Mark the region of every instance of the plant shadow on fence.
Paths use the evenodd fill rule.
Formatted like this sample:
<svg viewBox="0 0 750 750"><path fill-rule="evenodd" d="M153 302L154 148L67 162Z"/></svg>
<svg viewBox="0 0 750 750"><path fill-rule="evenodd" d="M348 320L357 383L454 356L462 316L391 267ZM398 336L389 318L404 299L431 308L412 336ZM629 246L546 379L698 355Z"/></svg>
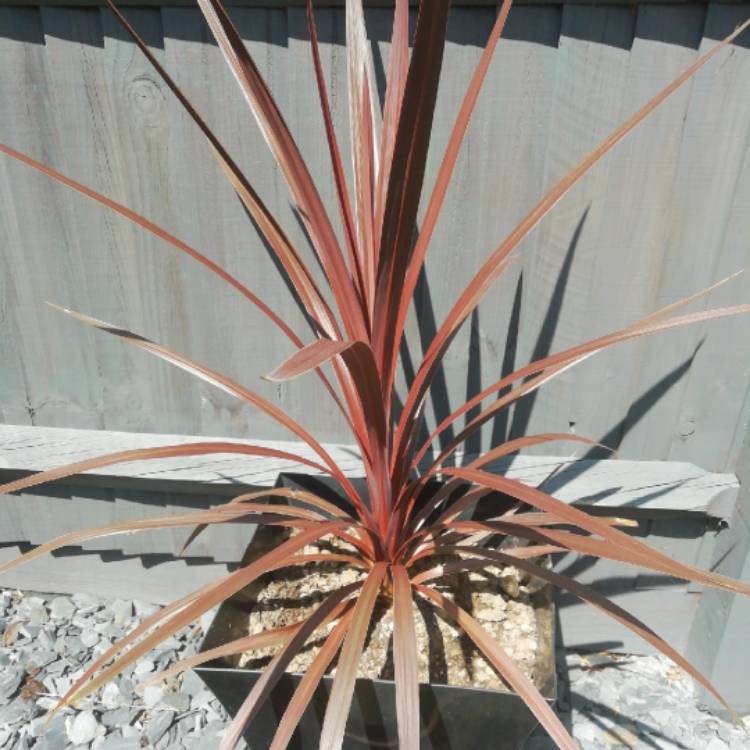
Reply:
<svg viewBox="0 0 750 750"><path fill-rule="evenodd" d="M641 5L634 9L616 6L579 6L565 4L554 6L517 6L511 13L504 36L509 51L505 53L502 41L499 49L498 70L508 68L518 56L519 68L507 71L500 80L505 82L518 75L528 81L525 96L542 100L561 98L564 92L560 87L568 74L570 47L575 42L593 43L606 52L629 53L639 44L654 41L661 50L664 43L688 50L695 50L702 40L718 38L742 16L742 8L722 5L672 7ZM431 412L435 418L443 416L462 399L477 392L484 378L496 376L492 369L496 364L500 375L507 373L513 365L524 364L519 359L526 351L536 353L547 350L566 311L560 312L558 300L562 294L569 274L580 275L592 257L591 246L598 243L605 247L611 238L605 234L606 228L597 217L592 223L593 233L587 225L583 251L576 253L574 248L522 248L520 252L537 257L543 252L562 261L557 278L549 278L545 282L550 301L539 332L532 331L534 324L524 320L524 313L529 307L529 300L539 294L539 280L530 273L526 260L522 261L520 274L500 292L508 297L508 303L499 316L497 306L484 307L467 322L466 329L456 340L453 351L462 357L468 348L467 369L459 376L454 370L441 373L431 394ZM64 39L85 47L93 47L103 61L112 55L122 55L121 47L110 45L110 41L125 42L125 35L105 8L57 8L32 6L27 8L0 7L0 36L23 43L16 49L22 53L25 44L44 45L50 37ZM291 97L302 80L294 73L304 64L309 67L309 54L304 43L308 37L302 8L233 8L244 38L267 45L268 55L261 58L262 64L275 66L273 83L278 86L288 82L291 90L284 95ZM537 197L545 179L543 174L530 173L522 176L519 190L525 197L506 209L508 196L493 193L495 174L508 166L504 163L491 165L481 190L460 193L459 198L449 196L449 202L463 201L459 207L467 213L462 226L469 230L468 249L462 248L462 266L468 271L478 266L484 256L502 236L500 224L493 219L496 214L507 210L509 222L526 207L527 202ZM415 300L418 328L414 329L410 346L402 347L405 382L412 377L425 344L440 322L451 300L450 278L440 278L441 270L444 266L450 270L455 266L455 231L450 227L445 239L437 239L427 262L427 270L421 276ZM623 438L649 411L661 406L664 396L670 389L683 388L690 364L699 364L700 377L705 377L705 364L694 350L700 334L686 333L676 350L681 350L679 361L660 381L651 375L654 385L635 393L636 383L616 404L616 408L606 417L612 419L611 427L600 435L590 435L606 442L620 444ZM165 49L169 42L178 40L213 45L197 9L165 6L161 8L126 9L136 27L153 47ZM494 8L455 7L449 24L447 86L464 81L477 52L486 40ZM480 435L474 436L467 446L469 452L474 452L494 442L521 434L527 428L537 428L532 417L539 404L536 396L531 396L510 413L502 412ZM200 223L209 238L215 235L217 256L228 255L245 276L255 277L252 255L243 251L236 259L231 255L233 236L224 236L224 227L219 224L224 216L211 216L210 212ZM370 8L367 13L381 97L385 65L385 46L390 30L388 9ZM344 40L343 9L321 8L319 12L320 36L324 45L341 45ZM165 206L149 204L142 210L158 219L165 211L179 234L183 207L195 205L198 199L191 196L175 200L166 189L163 198ZM259 342L264 356L250 358L241 354L238 363L249 378L258 374L259 361L264 358L272 365L288 353L269 339ZM153 422L155 431L183 432L183 423L170 424L170 418L159 401L153 399L153 418L147 414L150 402L147 397L142 406L144 413L139 419L145 423ZM263 182L257 186L263 191L270 190L274 195L270 206L281 208L291 220L294 237L303 244L304 237L282 190ZM480 140L474 143L464 166L458 165L466 173L460 178L471 184L475 175L483 169L484 154L476 149L482 145ZM103 407L106 412L101 422L110 429L130 429L127 425L118 421L123 410L114 402ZM43 145L56 139L55 123L39 123L33 143ZM345 440L340 423L313 425L320 429L326 439ZM199 418L196 423L208 432L218 433L220 412L227 407L217 399L217 417L211 415L204 428ZM548 125L531 124L544 130L532 146L547 151L547 161L555 156L546 143ZM528 128L529 123L522 119L514 121L516 101L509 101L507 115L509 128ZM147 319L148 326L165 332L165 339L169 341L172 323L161 319ZM183 275L175 275L170 283L183 284L191 290L198 286L190 270ZM739 412L746 388L739 382L729 396ZM11 244L4 251L9 268L24 264ZM157 173L151 174L149 164L138 164L138 177L147 181L159 179ZM112 85L113 97L129 89L126 79L103 82ZM111 295L103 300L94 295L90 312L97 313L97 306L112 309ZM125 322L128 316L141 314L124 306L115 310L114 316ZM564 223L571 234L580 234L582 228L574 229L581 216L571 221L570 214ZM202 330L196 322L197 341L209 341L214 332ZM271 303L288 294L281 283L271 294ZM221 310L214 315L217 320L225 319L235 308L224 308L217 302ZM291 119L292 130L298 132L301 125L312 131L307 120L303 123L295 122L298 112ZM183 407L186 413L190 407L189 399L197 393L186 388ZM505 104L502 91L487 93L491 100ZM599 195L591 196L591 211L601 211ZM663 458L665 456L649 454L650 443L644 444L641 457ZM332 47L327 53L326 65L338 64ZM663 425L664 430L675 429L671 411ZM71 203L81 213L95 210L85 204ZM641 86L638 69L629 74L636 87ZM476 225L488 219L489 229L477 234ZM166 116L172 128L174 107L168 104ZM536 116L556 114L553 110L544 109L533 112ZM46 237L35 238L33 226L29 243L43 242ZM247 118L248 136L255 136L253 123ZM115 164L122 154L108 154L107 160ZM23 337L27 332L21 320L15 323ZM315 417L324 420L334 418L318 410ZM190 193L191 186L180 183L179 191ZM690 290L700 288L704 279L696 279ZM73 333L76 341L83 347L83 334ZM239 421L226 429L239 430L244 425ZM257 232L250 230L252 241L259 245ZM688 259L681 273L691 275ZM536 161L537 169L544 169L545 158ZM604 279L603 272L592 267L590 272L599 274L598 279ZM174 216L164 208L168 203L175 207ZM293 303L299 323L304 324L304 319ZM597 311L589 308L585 314L594 319ZM187 81L186 86L189 94L196 81ZM92 249L81 244L81 252L94 253ZM271 265L265 253L261 253L263 264ZM452 436L449 429L442 437L443 443ZM718 244L712 252L716 257L722 250ZM220 332L215 336L218 343L225 343ZM39 401L41 396L34 392L30 401ZM112 69L127 75L125 66ZM743 47L748 46L747 36L738 43ZM711 469L720 464L711 456ZM435 139L445 138L445 133L437 132ZM715 258L705 259L708 265L717 262ZM586 431L587 425L579 422L581 432ZM12 216L12 211L2 211L2 216ZM523 326L523 342L519 341L519 332ZM32 369L36 363L28 362L23 365ZM627 56L620 58L623 66L627 64ZM267 437L283 437L276 433L269 433ZM590 143L573 145L584 149ZM595 361L583 367L598 367ZM133 159L140 159L143 154L133 154ZM340 104L338 111L340 116L345 107ZM232 86L231 79L220 85ZM19 393L16 398L23 400L26 395ZM236 93L227 89L227 98ZM65 290L72 298L75 290ZM174 143L175 152L182 143ZM153 311L148 311L147 318L153 317ZM346 86L339 81L339 91ZM456 212L456 206L451 203L451 211ZM624 314L621 323L629 322ZM176 344L182 342L178 332ZM717 233L721 233L722 227L717 225ZM72 254L69 263L76 262ZM546 304L540 294L540 304ZM82 271L82 279L89 283ZM616 409L623 409L618 417ZM491 137L499 135L492 130ZM733 198L727 193L727 202ZM118 147L110 143L107 148ZM55 148L49 151L56 156ZM502 347L498 354L493 350ZM322 133L322 126L315 129ZM303 147L310 147L306 140ZM567 428L567 424L555 426Z"/></svg>

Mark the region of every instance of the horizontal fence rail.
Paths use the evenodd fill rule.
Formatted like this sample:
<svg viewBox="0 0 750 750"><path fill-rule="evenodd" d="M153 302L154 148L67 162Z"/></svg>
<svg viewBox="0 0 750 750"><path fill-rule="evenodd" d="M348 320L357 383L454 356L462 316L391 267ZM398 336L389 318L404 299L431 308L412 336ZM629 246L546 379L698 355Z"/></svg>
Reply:
<svg viewBox="0 0 750 750"><path fill-rule="evenodd" d="M326 441L349 442L344 426L313 377L278 386L258 380L292 352L245 301L163 243L2 156L0 167L0 421L20 425L289 439L276 425L224 394L99 333L83 330L42 303L49 301L125 326L232 376L274 400ZM701 72L587 176L523 243L518 258L453 344L432 393L428 416L432 424L514 366L614 329L750 264L750 38L747 33ZM463 148L410 320L408 350L413 367L462 285L539 196L612 129L750 13L749 3L547 3L514 7ZM138 210L226 267L277 310L308 341L312 335L258 235L233 196L200 134L105 8L0 3L0 140ZM713 471L733 470L747 421L750 377L750 320L731 319L622 345L572 370L488 426L468 452L520 433L571 430L619 448L622 458L685 460ZM127 10L127 15L207 119L303 252L309 251L284 184L196 8L163 2ZM301 2L233 3L232 15L269 82L333 213L337 217ZM426 182L431 185L460 100L494 19L495 5L474 1L453 9ZM320 2L317 17L333 112L348 155L344 15L340 3ZM387 62L391 11L370 2L367 17L381 93ZM715 306L750 301L750 272L699 304Z"/></svg>

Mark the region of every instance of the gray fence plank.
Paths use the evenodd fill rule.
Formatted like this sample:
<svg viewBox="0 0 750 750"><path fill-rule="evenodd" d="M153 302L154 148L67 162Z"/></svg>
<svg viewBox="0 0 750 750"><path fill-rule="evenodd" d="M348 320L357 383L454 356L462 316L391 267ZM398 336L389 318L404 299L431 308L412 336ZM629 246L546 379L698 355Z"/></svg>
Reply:
<svg viewBox="0 0 750 750"><path fill-rule="evenodd" d="M708 94L696 116L705 118L707 122L699 137L716 159L699 159L696 191L717 192L722 188L733 195L721 209L714 200L696 209L716 223L717 234L706 238L702 245L707 248L712 240L716 243L711 272L714 278L745 270L740 278L709 296L707 306L733 305L739 299L750 299L750 226L746 218L750 215L750 104L746 96L719 102L716 90L724 87L729 77L750 77L750 56L747 49L741 49L738 54L726 55L719 63L722 71L708 83L705 76L695 82ZM750 394L743 374L745 365L750 359L750 340L739 320L727 320L718 328L705 326L705 341L686 379L682 400L680 422L687 436L675 435L670 451L670 458L693 461L698 458L703 466L735 465L748 424L748 402L725 398L728 392ZM743 9L710 7L706 29L708 37L714 39L736 24ZM685 143L686 152L701 148L695 136ZM731 433L727 427L735 421L736 427ZM718 179L721 187L714 187Z"/></svg>
<svg viewBox="0 0 750 750"><path fill-rule="evenodd" d="M701 596L700 605L690 631L686 655L712 682L721 692L732 707L741 715L750 711L750 693L747 688L748 673L750 669L750 655L744 646L750 626L750 602L747 597L707 587ZM716 572L746 581L750 580L750 433L745 438L738 465L738 477L742 485L735 511L728 521L728 528L719 535L711 560L710 568ZM716 710L723 710L718 701L705 690L701 690L701 697Z"/></svg>
<svg viewBox="0 0 750 750"><path fill-rule="evenodd" d="M135 599L148 603L169 604L203 586L216 581L228 572L228 566L221 564L195 564L162 556L126 556L115 552L103 553L89 553L60 555L54 558L41 558L13 571L4 581L4 585L31 591L47 593L73 593L84 592L100 595L105 589L108 597ZM0 547L0 565L15 558L24 550L18 547Z"/></svg>
<svg viewBox="0 0 750 750"><path fill-rule="evenodd" d="M594 319L589 312L589 289L594 288L601 238L596 229L596 214L604 208L608 176L614 168L614 160L610 159L595 168L556 208L537 230L537 243L526 250L518 344L517 361L519 365L582 341L607 313L602 309ZM604 137L621 119L621 102L626 93L628 57L635 21L633 14L622 8L597 7L593 8L565 5L563 9L552 107L544 173L544 190L549 189L571 169L593 145ZM514 408L510 435L568 429L598 438L600 433L591 422L601 410L594 391L584 401L578 388L579 378L586 376L582 368L556 379Z"/></svg>
<svg viewBox="0 0 750 750"><path fill-rule="evenodd" d="M487 464L487 470L499 471L535 486L543 482L545 490L567 502L579 502L637 512L702 513L718 518L729 518L733 512L737 488L736 477L727 473L709 473L694 465L678 462L563 460L553 456L522 456ZM238 454L217 454L205 456L136 461L104 467L87 472L80 481L90 481L115 487L134 480L151 483L153 490L191 492L199 488L204 492L214 485L224 494L229 487L243 493L247 488L274 487L281 473L315 474L314 470L286 460ZM123 433L0 425L0 472L7 477L51 468L110 452L195 442L195 437ZM356 447L326 444L325 448L347 476L363 477L362 465ZM299 444L282 442L239 441L294 452L303 457L314 457L311 449ZM32 443L29 436L41 433L41 438Z"/></svg>
<svg viewBox="0 0 750 750"><path fill-rule="evenodd" d="M722 55L714 71L701 71L690 84L690 100L679 143L679 161L664 258L656 297L660 304L683 296L744 265L749 255L746 247L722 245L747 146L750 106L747 96L726 96L727 81L749 76L750 56L745 48L732 49ZM715 421L708 417L705 433L700 422L707 412L718 379L731 378L737 365L734 355L747 361L747 349L735 327L702 325L690 330L674 331L662 340L651 339L644 344L644 364L639 373L639 388L646 389L674 365L695 356L690 372L691 389L687 387L688 377L678 381L629 433L623 449L637 452L648 444L657 454L672 457L702 456L707 466L724 464L735 432L718 425L726 419L727 411L717 413ZM728 30L735 27L743 9L710 4L700 50L705 51ZM723 298L745 299L750 288L746 280L724 293ZM701 302L700 307L718 304L714 299ZM672 425L672 432L663 429L665 423ZM690 274L681 270L690 263Z"/></svg>
<svg viewBox="0 0 750 750"><path fill-rule="evenodd" d="M70 368L91 372L92 360L90 350L82 351L77 342L62 342L49 310L41 302L75 283L71 260L63 250L69 245L69 235L61 223L61 216L70 210L69 198L47 180L29 176L21 166L2 159L2 209L0 253L2 260L3 353L7 358L0 381L3 414L8 421L22 423L37 421L52 423L64 412L71 426L92 426L96 424L85 377L74 383L50 383L50 372L43 362L66 362ZM49 160L58 155L58 145L50 124L55 118L45 64L44 38L40 10L2 8L0 17L2 32L0 39L3 63L0 79L0 98L4 115L2 131L4 140ZM39 205L45 205L43 213L36 210Z"/></svg>
<svg viewBox="0 0 750 750"><path fill-rule="evenodd" d="M580 338L589 338L620 327L658 308L662 302L655 296L655 285L664 252L668 204L674 183L678 150L676 146L690 91L683 88L626 141L606 163L595 168L586 197L589 207L572 263L583 261L583 290L571 288L571 296L582 295ZM576 429L626 453L630 431L648 410L658 410L665 424L671 424L675 417L661 407L663 395L685 371L684 359L674 355L660 373L661 383L644 388L637 380L644 363L641 344L633 341L603 353L568 375L574 399ZM622 66L622 92L620 101L613 104L614 120L622 121L695 59L695 50L703 25L704 10L697 6L676 15L674 8L652 9L644 6L638 10L627 60ZM675 28L680 28L680 36L667 46L660 40L673 34ZM627 38L620 41L627 49ZM658 54L659 66L653 65Z"/></svg>

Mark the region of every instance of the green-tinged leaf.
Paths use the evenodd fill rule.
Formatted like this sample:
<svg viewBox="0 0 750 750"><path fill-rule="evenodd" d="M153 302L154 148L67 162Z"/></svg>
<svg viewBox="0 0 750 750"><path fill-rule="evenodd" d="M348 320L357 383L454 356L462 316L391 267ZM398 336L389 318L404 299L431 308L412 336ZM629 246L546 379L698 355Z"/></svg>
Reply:
<svg viewBox="0 0 750 750"><path fill-rule="evenodd" d="M351 705L357 669L374 606L387 572L387 564L381 562L374 565L363 586L356 604L339 660L324 719L319 746L320 750L340 750L343 742L346 723Z"/></svg>

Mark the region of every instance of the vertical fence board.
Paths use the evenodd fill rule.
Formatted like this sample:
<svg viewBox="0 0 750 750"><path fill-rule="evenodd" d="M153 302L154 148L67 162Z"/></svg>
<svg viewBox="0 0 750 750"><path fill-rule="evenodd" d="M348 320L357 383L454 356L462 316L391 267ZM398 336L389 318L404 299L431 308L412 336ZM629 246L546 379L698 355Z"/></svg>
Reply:
<svg viewBox="0 0 750 750"><path fill-rule="evenodd" d="M668 227L669 203L677 167L679 136L689 97L689 88L683 88L591 171L583 183L559 204L541 230L550 241L542 250L552 267L549 292L540 291L539 299L549 300L557 289L562 299L559 324L560 338L553 340L552 351L618 329L661 306L655 294ZM623 9L599 9L599 23L605 48L581 41L592 35L581 30L580 24L591 24L597 16L574 7L566 42L584 56L577 63L599 72L592 83L574 69L572 76L585 91L564 91L563 107L579 110L567 129L562 120L562 153L571 158L579 157L637 109L694 60L703 25L703 10L698 6L683 8L641 6L635 19ZM643 362L640 342L630 342L600 354L566 374L541 394L529 430L570 428L618 449L648 408L657 408L663 394L686 373L689 362L674 356L663 369L658 383L650 391L639 387L638 378ZM556 249L554 234L557 230L570 237L564 249ZM615 58L609 75L600 54ZM546 354L550 344L537 340L541 347L534 354ZM624 31L632 23L632 43ZM567 264L570 268L567 285L564 276Z"/></svg>
<svg viewBox="0 0 750 750"><path fill-rule="evenodd" d="M522 364L583 341L599 321L591 316L589 303L595 283L595 271L601 244L597 228L606 221L604 200L614 167L611 158L597 165L555 208L537 229L537 239L525 259L517 363ZM604 138L622 119L622 102L627 96L628 61L635 21L629 9L613 7L590 7L564 5L544 175L544 190L551 188L598 142ZM563 375L515 407L510 434L573 430L588 435L590 415L597 413L597 392L583 400L577 384L579 373L571 372Z"/></svg>
<svg viewBox="0 0 750 750"><path fill-rule="evenodd" d="M120 195L123 178L122 161L124 155L112 140L114 117L111 105L111 91L101 66L105 53L99 9L61 9L44 7L40 10L45 39L45 67L53 116L48 124L56 147L54 163L60 170L108 195ZM64 258L71 270L65 286L56 288L49 297L52 301L110 320L122 320L126 304L139 305L141 292L136 280L136 265L123 252L134 231L111 214L66 190L59 221L68 240L67 247L52 246L47 252L56 258ZM66 384L89 383L88 404L81 404L81 410L94 426L106 427L105 409L114 415L136 396L138 375L130 352L106 337L81 329L80 325L61 319L53 323L55 333L65 339L77 341L86 351L85 370L67 366L56 369L56 377Z"/></svg>
<svg viewBox="0 0 750 750"><path fill-rule="evenodd" d="M709 68L699 72L691 83L691 97L680 137L679 166L670 214L666 250L656 296L659 306L689 294L736 268L739 249L720 253L747 143L749 108L748 97L729 94L728 81L747 78L747 50L735 45ZM636 452L648 446L659 457L694 455L689 446L695 434L702 431L696 422L699 403L705 402L718 370L728 377L734 363L726 359L721 351L731 348L725 325L718 322L672 332L661 340L654 339L644 344L644 362L639 374L639 389L649 388L670 367L695 355L690 378L701 386L690 403L686 403L686 378L678 383L631 429L623 448L629 452ZM705 51L722 35L734 27L743 12L742 8L710 5L700 51ZM714 444L706 458L722 465L734 432L725 424L720 443L716 433L704 436ZM734 286L731 299L742 299L742 285ZM735 413L742 402L741 393L732 399ZM699 306L706 307L713 302L706 300Z"/></svg>
<svg viewBox="0 0 750 750"><path fill-rule="evenodd" d="M100 426L96 396L89 380L96 371L89 337L65 337L61 322L42 302L53 299L64 304L73 302L69 295L79 286L78 265L71 243L75 241L65 218L76 205L69 194L21 166L2 158L2 226L3 300L3 344L2 409L5 416L23 423L58 424L66 422L71 426L84 427ZM46 63L47 53L40 9L2 9L2 73L0 83L3 117L3 141L48 162L60 163L62 146L55 125L57 115Z"/></svg>
<svg viewBox="0 0 750 750"><path fill-rule="evenodd" d="M707 298L706 307L725 306L750 299L750 229L748 225L750 204L750 95L732 95L732 81L747 81L750 76L750 44L736 45L717 60L713 75L702 75L695 80L682 148L686 172L679 182L691 192L684 200L676 229L681 245L674 249L679 256L691 259L693 283L699 286L743 269L745 273L738 279ZM746 432L748 412L743 396L747 389L747 364L750 360L750 340L746 320L733 319L702 325L693 332L693 339L703 342L680 395L678 419L669 447L668 458L696 462L710 469L736 465L739 441ZM709 6L703 45L704 49L725 35L748 16L748 7ZM678 284L686 262L670 257ZM652 436L647 436L648 444L659 450ZM650 417L652 432L658 423Z"/></svg>
<svg viewBox="0 0 750 750"><path fill-rule="evenodd" d="M122 157L119 166L121 177L117 198L168 230L180 235L181 219L175 214L169 171L171 113L176 105L171 94L143 55L135 46L108 9L101 9L101 18L104 48L103 68L111 98L113 117L108 125L111 137ZM133 267L139 296L125 298L120 319L114 321L167 345L172 345L172 337L180 328L181 299L180 268L189 262L168 244L140 228L127 226L129 232L126 243L121 249L124 261ZM176 368L156 365L152 358L131 350L120 342L117 347L126 349L143 386L130 393L131 403L115 399L115 403L133 415L130 430L155 431L163 424L165 415L186 430L193 424L186 419L184 397L180 396L178 386L184 381ZM164 45L160 11L156 8L127 10L128 19L160 61L164 64ZM119 424L126 420L112 408L106 413L110 423Z"/></svg>

